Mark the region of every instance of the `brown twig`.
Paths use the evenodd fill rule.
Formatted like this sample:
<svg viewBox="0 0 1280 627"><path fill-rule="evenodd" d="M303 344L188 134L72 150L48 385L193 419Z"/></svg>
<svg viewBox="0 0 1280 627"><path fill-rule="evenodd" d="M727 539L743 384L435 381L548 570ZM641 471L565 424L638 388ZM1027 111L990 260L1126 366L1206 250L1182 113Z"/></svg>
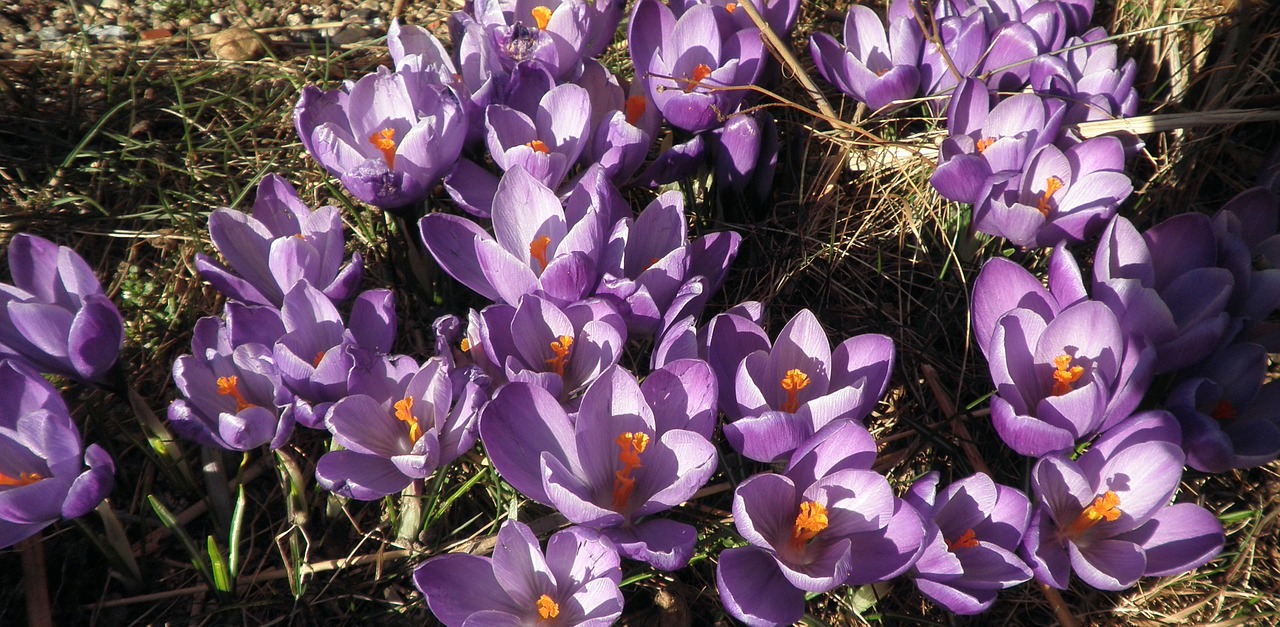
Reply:
<svg viewBox="0 0 1280 627"><path fill-rule="evenodd" d="M1080 627L1080 623L1074 616L1062 597L1058 590L1044 583L1038 583L1037 586L1048 601L1053 610L1055 615L1063 627Z"/></svg>
<svg viewBox="0 0 1280 627"><path fill-rule="evenodd" d="M963 421L954 418L951 423L953 433L966 458L975 471L990 475L990 471L977 448ZM958 418L956 404L946 393L942 388L936 369L928 364L922 364L921 369L925 381L942 410L946 416Z"/></svg>
<svg viewBox="0 0 1280 627"><path fill-rule="evenodd" d="M738 6L745 10L756 26L765 40L786 65L788 65L824 115L832 119L838 119L838 115L816 84L804 69L797 57L791 52L789 47L783 42L762 17L752 0L739 0Z"/></svg>

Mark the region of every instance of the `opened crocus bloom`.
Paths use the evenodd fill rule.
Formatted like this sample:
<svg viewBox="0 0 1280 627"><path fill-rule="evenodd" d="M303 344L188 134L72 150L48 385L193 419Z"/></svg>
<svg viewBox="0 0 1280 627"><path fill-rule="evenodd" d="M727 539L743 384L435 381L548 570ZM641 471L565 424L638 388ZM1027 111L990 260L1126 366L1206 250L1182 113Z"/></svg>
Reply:
<svg viewBox="0 0 1280 627"><path fill-rule="evenodd" d="M503 477L525 496L559 511L572 522L601 531L616 544L620 553L663 570L680 569L692 556L697 533L692 526L652 516L675 506L692 496L710 477L716 466L715 448L709 441L715 422L714 377L705 362L686 360L652 372L641 385L629 372L614 366L585 391L578 411L571 417L554 397L538 386L517 382L501 387L481 414L480 432L491 461Z"/></svg>
<svg viewBox="0 0 1280 627"><path fill-rule="evenodd" d="M891 16L887 32L879 17L869 7L852 4L845 20L843 45L826 33L815 33L810 40L810 51L816 65L823 76L842 91L876 111L890 106L893 102L914 97L920 84L919 61L924 38L912 15L904 15L895 19Z"/></svg>
<svg viewBox="0 0 1280 627"><path fill-rule="evenodd" d="M1104 590L1121 590L1132 586L1140 577L1175 575L1203 565L1221 551L1224 539L1222 526L1212 513L1192 503L1169 504L1179 485L1184 458L1178 443L1180 438L1176 420L1166 412L1139 413L1101 436L1087 452L1074 461L1062 454L1047 455L1038 462L1031 473L1036 505L1021 548L1038 581L1065 590L1072 572L1090 586Z"/></svg>

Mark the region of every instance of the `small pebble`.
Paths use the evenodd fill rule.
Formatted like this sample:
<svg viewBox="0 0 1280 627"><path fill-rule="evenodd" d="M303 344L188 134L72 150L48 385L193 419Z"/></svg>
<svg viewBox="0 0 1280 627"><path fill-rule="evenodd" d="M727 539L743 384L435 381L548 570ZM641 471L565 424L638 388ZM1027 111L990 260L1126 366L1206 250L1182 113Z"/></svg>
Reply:
<svg viewBox="0 0 1280 627"><path fill-rule="evenodd" d="M217 58L235 62L254 60L262 57L265 53L265 48L262 41L255 32L242 28L232 28L215 34L210 40L210 50Z"/></svg>
<svg viewBox="0 0 1280 627"><path fill-rule="evenodd" d="M354 44L367 38L368 34L363 28L356 26L346 26L331 37L331 42L335 45L341 45Z"/></svg>
<svg viewBox="0 0 1280 627"><path fill-rule="evenodd" d="M208 35L219 31L220 30L218 26L211 24L195 24L188 29L188 33L193 36L199 36Z"/></svg>
<svg viewBox="0 0 1280 627"><path fill-rule="evenodd" d="M130 34L128 30L121 26L115 25L108 25L90 29L88 32L89 35L105 42L110 41L119 41L128 38Z"/></svg>
<svg viewBox="0 0 1280 627"><path fill-rule="evenodd" d="M66 37L66 35L53 26L46 26L36 31L37 38L42 41L55 41L60 40Z"/></svg>
<svg viewBox="0 0 1280 627"><path fill-rule="evenodd" d="M209 15L209 22L214 25L220 27L224 27L228 24L225 15L220 12L214 12Z"/></svg>

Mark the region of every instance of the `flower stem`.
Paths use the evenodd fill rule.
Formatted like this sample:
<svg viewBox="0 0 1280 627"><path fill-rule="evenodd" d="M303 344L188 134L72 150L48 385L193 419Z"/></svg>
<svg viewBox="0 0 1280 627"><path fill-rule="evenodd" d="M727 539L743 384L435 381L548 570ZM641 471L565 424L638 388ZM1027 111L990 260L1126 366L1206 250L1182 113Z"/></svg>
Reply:
<svg viewBox="0 0 1280 627"><path fill-rule="evenodd" d="M42 535L38 533L19 544L23 569L23 584L26 602L28 625L32 627L53 627L52 613L47 584L47 576Z"/></svg>
<svg viewBox="0 0 1280 627"><path fill-rule="evenodd" d="M423 518L423 508L422 497L424 489L424 481L416 478L403 492L400 500L399 515L399 523L397 531L397 542L402 545L408 547L416 543L422 526Z"/></svg>

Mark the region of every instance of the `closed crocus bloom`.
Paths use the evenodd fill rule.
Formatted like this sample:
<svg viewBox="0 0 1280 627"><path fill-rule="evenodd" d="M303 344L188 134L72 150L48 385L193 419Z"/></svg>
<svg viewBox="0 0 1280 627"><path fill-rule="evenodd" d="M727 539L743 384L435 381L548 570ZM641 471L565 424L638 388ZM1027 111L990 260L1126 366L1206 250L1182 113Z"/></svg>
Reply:
<svg viewBox="0 0 1280 627"><path fill-rule="evenodd" d="M710 134L717 184L740 194L750 192L761 198L765 197L771 188L777 161L778 138L775 120L771 114L762 109L752 112L740 112L730 116L723 126L714 130Z"/></svg>
<svg viewBox="0 0 1280 627"><path fill-rule="evenodd" d="M992 175L978 195L980 199L974 206L973 226L976 230L1005 238L1018 247L1049 247L1061 242L1079 243L1099 233L1116 213L1118 206L1132 193L1133 185L1124 173L1124 149L1119 140L1112 137L1098 137L1070 146L1065 151L1050 143L1031 153L1024 172L1008 172Z"/></svg>
<svg viewBox="0 0 1280 627"><path fill-rule="evenodd" d="M717 16L719 8L701 4L689 7L677 20L671 9L657 0L642 0L636 4L630 23L631 56L638 72L646 75L652 101L672 125L689 132L698 133L718 126L724 116L736 109L747 91L740 88L753 84L760 72L764 60L763 44L757 28L735 29L727 19L723 23Z"/></svg>
<svg viewBox="0 0 1280 627"><path fill-rule="evenodd" d="M486 109L487 144L495 163L505 172L517 164L547 188L557 189L584 149L590 133L591 106L589 96L585 89L573 84L563 84L546 91L538 103L533 117L505 105L493 104Z"/></svg>
<svg viewBox="0 0 1280 627"><path fill-rule="evenodd" d="M721 551L717 568L717 588L726 610L735 618L751 626L795 623L803 616L805 593L825 592L843 584L861 585L890 579L906 571L917 558L924 535L922 521L914 509L895 496L886 479L869 469L875 458L875 442L861 425L844 422L828 427L798 449L784 474L758 474L739 485L734 495L733 510L735 526L749 546Z"/></svg>
<svg viewBox="0 0 1280 627"><path fill-rule="evenodd" d="M316 465L316 477L321 486L341 496L361 500L373 500L402 491L415 480L426 478L470 449L475 442L478 411L486 398L474 372L455 377L444 359L436 357L427 361L402 387L394 386L373 395L357 393L334 403L325 424L343 450L327 452Z"/></svg>
<svg viewBox="0 0 1280 627"><path fill-rule="evenodd" d="M1016 553L1029 522L1030 504L1026 495L1016 489L993 482L989 476L981 473L959 480L939 491L939 473L934 471L917 480L904 499L922 516L926 530L922 553L908 573L922 594L955 614L975 615L991 607L999 591L1029 580L1033 574Z"/></svg>
<svg viewBox="0 0 1280 627"><path fill-rule="evenodd" d="M466 132L464 119L458 104L440 89L429 87L411 92L405 77L380 66L378 71L334 91L324 92L313 86L306 87L295 109L295 125L305 148L330 174L340 179L346 189L361 201L386 209L399 209L423 200L442 176L452 168L460 153Z"/></svg>
<svg viewBox="0 0 1280 627"><path fill-rule="evenodd" d="M613 624L621 615L624 601L619 586L621 574L619 557L611 542L592 530L572 526L550 536L544 555L532 530L522 523L510 519L500 527L492 557L452 554L432 557L414 570L414 581L436 618L449 627L468 625L557 625L603 627Z"/></svg>
<svg viewBox="0 0 1280 627"><path fill-rule="evenodd" d="M195 263L200 275L227 296L245 303L281 307L285 293L300 279L305 279L331 299L338 302L344 301L355 292L363 275L363 261L359 253L354 254L350 263L343 265L345 252L341 218L337 206L328 206L312 211L301 202L294 187L275 174L264 177L258 188L258 194L250 215L227 207L216 210L208 218L211 238L226 262L226 267L203 254L196 254Z"/></svg>
<svg viewBox="0 0 1280 627"><path fill-rule="evenodd" d="M710 477L716 466L716 450L709 440L714 426L714 376L703 361L668 366L669 376L648 376L642 384L622 368L611 369L586 390L577 413L571 417L554 397L541 388L523 383L512 383L500 389L481 413L480 433L495 469L514 487L529 498L558 510L572 523L599 530L616 544L621 555L645 562L663 571L684 567L692 556L698 532L693 526L653 516L688 500Z"/></svg>
<svg viewBox="0 0 1280 627"><path fill-rule="evenodd" d="M1134 87L1136 63L1132 58L1121 61L1117 44L1105 40L1108 34L1101 27L1090 30L1082 36L1069 39L1064 44L1067 49L1060 54L1045 54L1036 58L1030 67L1030 85L1037 91L1062 98L1069 104L1063 123L1074 124L1088 121L1113 119L1133 116L1137 111L1138 95ZM1127 144L1136 144L1138 138L1130 136L1124 138Z"/></svg>
<svg viewBox="0 0 1280 627"><path fill-rule="evenodd" d="M915 97L920 84L919 66L923 39L922 31L914 21L906 19L890 20L887 32L879 17L870 8L860 5L851 5L845 21L842 45L826 33L815 33L810 40L811 55L821 74L842 91L876 111L887 108L895 102Z"/></svg>
<svg viewBox="0 0 1280 627"><path fill-rule="evenodd" d="M493 300L515 305L524 294L536 294L562 305L576 301L591 293L598 281L598 261L605 237L606 219L612 216L612 207L606 204L587 208L578 215L566 214L566 207L554 192L516 164L501 179L493 200L493 236L466 218L436 213L424 217L420 222L421 235L428 250L447 273L480 295Z"/></svg>
<svg viewBox="0 0 1280 627"><path fill-rule="evenodd" d="M1165 407L1178 418L1182 432L1182 446L1186 453L1188 466L1206 472L1221 473L1236 468L1250 468L1265 464L1280 456L1280 383L1264 383L1268 367L1267 350L1260 345L1251 343L1236 343L1223 348L1196 367L1194 372L1169 393Z"/></svg>
<svg viewBox="0 0 1280 627"><path fill-rule="evenodd" d="M1061 453L1043 457L1033 469L1034 510L1021 548L1038 581L1059 589L1067 588L1072 572L1088 585L1103 590L1124 590L1144 576L1165 576L1185 572L1205 564L1223 549L1224 529L1212 513L1193 503L1169 504L1179 485L1183 463L1176 420L1165 412L1147 412L1135 416L1099 438L1089 450L1074 461Z"/></svg>
<svg viewBox="0 0 1280 627"><path fill-rule="evenodd" d="M1231 272L1234 283L1232 296L1227 308L1242 327L1243 338L1264 345L1271 353L1280 350L1280 333L1275 322L1270 321L1271 314L1280 306L1280 235L1277 230L1280 202L1272 191L1263 187L1254 187L1239 194L1226 203L1213 218L1213 226L1219 249L1219 265Z"/></svg>
<svg viewBox="0 0 1280 627"><path fill-rule="evenodd" d="M117 308L105 295L93 271L75 251L37 236L20 233L9 241L8 262L13 284L0 283L0 356L23 361L39 371L94 383L105 383L117 360L124 337L123 321Z"/></svg>
<svg viewBox="0 0 1280 627"><path fill-rule="evenodd" d="M0 398L0 548L9 547L35 534L56 520L79 518L94 509L111 491L115 469L114 463L105 450L95 444L84 447L79 433L59 393L37 373L16 362L0 359L0 386L5 392Z"/></svg>
<svg viewBox="0 0 1280 627"><path fill-rule="evenodd" d="M1230 313L1226 310L1235 287L1232 272L1218 265L1218 251L1210 219L1203 214L1185 213L1166 220L1140 234L1125 217L1116 216L1104 232L1094 259L1093 294L1115 312L1127 334L1143 338L1157 350L1155 369L1157 374L1172 372L1186 367L1208 356L1217 346L1230 326Z"/></svg>
<svg viewBox="0 0 1280 627"><path fill-rule="evenodd" d="M982 200L983 186L991 175L1004 172L1023 173L1029 156L1036 150L1054 141L1060 128L1064 105L1056 99L1046 99L1034 94L1016 94L992 106L991 94L984 83L975 79L964 79L951 100L947 118L949 136L940 147L939 165L929 181L943 197L959 202L977 203Z"/></svg>
<svg viewBox="0 0 1280 627"><path fill-rule="evenodd" d="M725 435L735 450L752 459L767 462L781 459L829 423L841 420L861 420L866 417L887 389L894 361L894 347L889 337L868 333L847 339L832 351L825 332L812 313L807 309L800 312L782 329L772 347L746 356L735 374L735 412L742 417L724 426Z"/></svg>

